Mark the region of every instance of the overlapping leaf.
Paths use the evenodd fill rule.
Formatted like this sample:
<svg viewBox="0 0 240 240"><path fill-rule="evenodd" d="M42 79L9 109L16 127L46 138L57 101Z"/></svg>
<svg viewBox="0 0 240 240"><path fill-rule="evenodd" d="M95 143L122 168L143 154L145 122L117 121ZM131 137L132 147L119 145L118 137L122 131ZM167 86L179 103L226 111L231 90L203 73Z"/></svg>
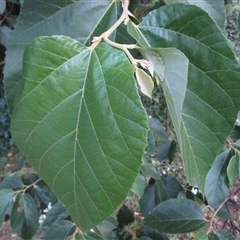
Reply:
<svg viewBox="0 0 240 240"><path fill-rule="evenodd" d="M195 231L200 229L204 227L205 225L204 215L200 208L200 206L195 202L191 200L185 199L169 199L157 205L148 216L146 216L144 221L144 225L165 233L183 233Z"/></svg>
<svg viewBox="0 0 240 240"><path fill-rule="evenodd" d="M129 33L144 47L161 48L166 48L175 47L185 54L189 61L188 81L185 96L183 90L179 89L179 93L184 97L182 107L175 104L171 107L168 100L172 99L179 104L175 94L170 94L165 91L168 105L180 143L186 170L187 178L191 185L198 186L203 192L205 177L215 157L226 137L230 132L234 124L240 104L240 97L238 89L240 88L240 68L226 39L209 15L201 9L195 6L180 4L173 5L168 5L154 11L147 15L138 27L128 24ZM179 84L176 79L175 84ZM173 89L171 85L169 89ZM178 112L174 107L177 107ZM177 115L173 113L180 113Z"/></svg>
<svg viewBox="0 0 240 240"><path fill-rule="evenodd" d="M96 48L86 47L71 38L62 36L44 37L35 40L27 46L24 57L23 81L17 95L12 116L12 129L16 142L23 150L26 156L42 178L46 181L67 208L72 218L82 230L91 228L109 216L124 199L128 191L131 187L138 172L141 162L141 158L147 142L147 118L139 98L134 77L133 76L134 70L124 53L105 44L101 44Z"/></svg>
<svg viewBox="0 0 240 240"><path fill-rule="evenodd" d="M69 36L77 40L86 45L89 45L93 37L101 34L114 24L118 18L121 10L121 6L120 2L110 0L100 1L79 0L71 1L41 0L25 0L19 16L17 25L14 31L8 46L5 69L5 88L7 101L11 112L13 100L20 83L22 75L22 62L23 52L26 45L37 37L41 36L62 35ZM112 36L113 40L116 36L115 32ZM123 37L118 36L118 39Z"/></svg>
<svg viewBox="0 0 240 240"><path fill-rule="evenodd" d="M193 0L164 0L164 2L168 4L177 3L182 3L195 5L201 8L209 14L214 20L221 29L224 29L225 26L226 12L223 0L218 1L208 0L203 0L199 1Z"/></svg>

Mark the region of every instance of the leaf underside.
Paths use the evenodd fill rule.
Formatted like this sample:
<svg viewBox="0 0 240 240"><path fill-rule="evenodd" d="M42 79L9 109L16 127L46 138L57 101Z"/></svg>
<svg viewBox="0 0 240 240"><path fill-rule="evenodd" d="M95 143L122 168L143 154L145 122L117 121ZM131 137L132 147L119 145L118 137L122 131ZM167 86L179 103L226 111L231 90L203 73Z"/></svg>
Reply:
<svg viewBox="0 0 240 240"><path fill-rule="evenodd" d="M40 37L27 46L24 56L23 65L23 81L17 94L12 115L12 129L15 140L38 173L46 181L66 207L73 219L83 231L90 229L110 215L125 198L134 181L141 163L141 157L146 146L147 132L147 116L141 104L133 74L134 70L124 53L103 43L94 49L87 47L68 37L59 36Z"/></svg>
<svg viewBox="0 0 240 240"><path fill-rule="evenodd" d="M186 171L187 178L191 185L198 186L203 192L205 177L214 159L235 123L236 117L240 104L239 92L240 84L240 68L228 43L225 37L208 14L198 7L184 4L174 4L165 6L150 13L143 20L134 30L132 25L129 28L129 32L143 47L160 48L177 48L189 59L188 78L186 92L180 115L179 124L174 124L182 153ZM173 120L177 116L172 115L171 110L174 107L169 104L173 95L166 94L167 103ZM184 89L179 89L179 93L184 96Z"/></svg>

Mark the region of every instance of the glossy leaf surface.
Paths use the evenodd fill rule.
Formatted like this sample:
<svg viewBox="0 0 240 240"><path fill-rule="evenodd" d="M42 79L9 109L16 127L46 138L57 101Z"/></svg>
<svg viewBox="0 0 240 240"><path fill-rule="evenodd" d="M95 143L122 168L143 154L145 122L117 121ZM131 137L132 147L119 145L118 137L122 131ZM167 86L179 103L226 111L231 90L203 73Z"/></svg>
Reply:
<svg viewBox="0 0 240 240"><path fill-rule="evenodd" d="M146 216L144 221L144 225L165 233L183 233L195 231L200 229L205 226L205 221L203 212L201 210L199 205L195 202L191 200L185 199L169 199L157 205L148 216Z"/></svg>
<svg viewBox="0 0 240 240"><path fill-rule="evenodd" d="M147 118L139 98L135 81L133 76L134 70L124 53L105 44L101 44L95 49L85 47L73 39L62 36L40 37L27 46L24 57L24 66L23 71L24 79L16 99L12 116L12 130L16 141L39 174L50 187L66 207L74 220L83 231L91 228L109 216L125 198L134 181L141 163L141 158L147 142Z"/></svg>
<svg viewBox="0 0 240 240"><path fill-rule="evenodd" d="M169 109L177 134L183 156L186 170L187 178L191 185L198 186L203 192L205 177L217 153L234 125L239 107L240 103L239 93L240 83L240 69L226 38L206 12L195 6L184 4L174 4L165 6L149 13L142 21L137 28L129 27L129 31L142 46L156 48L178 48L189 60L188 77L186 90L177 88L179 94L183 97L182 101L177 101L175 96L171 93L172 86L166 93L166 88L163 87ZM178 81L172 80L178 87Z"/></svg>

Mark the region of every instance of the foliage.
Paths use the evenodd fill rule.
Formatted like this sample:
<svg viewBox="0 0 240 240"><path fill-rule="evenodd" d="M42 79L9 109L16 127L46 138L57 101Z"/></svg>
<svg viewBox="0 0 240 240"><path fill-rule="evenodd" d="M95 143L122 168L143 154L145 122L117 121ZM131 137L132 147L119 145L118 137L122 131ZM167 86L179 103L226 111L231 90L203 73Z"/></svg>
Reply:
<svg viewBox="0 0 240 240"><path fill-rule="evenodd" d="M231 232L218 230L215 219L223 218L235 225L234 207L238 207L240 166L239 161L239 131L236 126L231 138L227 138L234 126L239 108L240 68L224 34L225 4L206 0L201 2L182 0L167 1L158 8L151 7L148 14L139 7L139 1L63 1L45 0L39 1L25 0L16 26L7 48L5 64L5 91L11 117L12 132L16 142L37 174L26 165L20 171L5 177L0 186L0 219L2 223L6 213L10 216L12 229L23 239L33 238L40 224L42 238L47 239L163 239L169 239L169 234L198 232L195 239L235 239ZM163 93L174 128L169 136L168 124L164 126L156 118L148 117L142 105L140 95L152 96L155 88ZM174 165L180 150L187 179L180 182ZM39 217L38 208L42 213Z"/></svg>

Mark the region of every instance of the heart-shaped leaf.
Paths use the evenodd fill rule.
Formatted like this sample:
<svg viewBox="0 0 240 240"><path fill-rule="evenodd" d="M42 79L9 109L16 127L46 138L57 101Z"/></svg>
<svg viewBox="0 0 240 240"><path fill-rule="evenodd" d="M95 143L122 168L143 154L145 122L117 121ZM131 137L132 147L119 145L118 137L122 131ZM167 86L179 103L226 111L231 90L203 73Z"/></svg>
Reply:
<svg viewBox="0 0 240 240"><path fill-rule="evenodd" d="M141 158L146 146L148 132L147 127L147 116L141 104L134 77L134 69L124 53L103 43L95 48L85 47L77 41L68 37L60 36L40 37L27 46L24 56L23 64L23 81L17 95L12 116L12 129L15 140L38 173L51 188L59 199L63 202L73 219L83 231L91 228L113 213L117 206L124 200L136 177L141 163Z"/></svg>

